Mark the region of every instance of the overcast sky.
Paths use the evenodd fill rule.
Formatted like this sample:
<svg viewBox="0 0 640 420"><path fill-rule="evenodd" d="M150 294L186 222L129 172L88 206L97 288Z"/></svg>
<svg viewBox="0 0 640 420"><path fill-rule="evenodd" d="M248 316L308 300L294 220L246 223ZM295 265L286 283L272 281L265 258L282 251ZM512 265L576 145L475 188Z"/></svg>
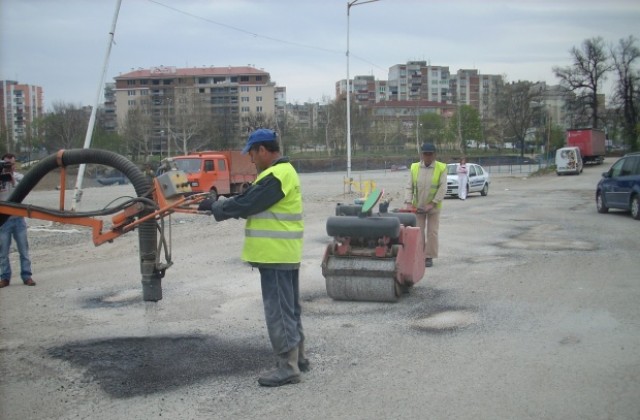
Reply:
<svg viewBox="0 0 640 420"><path fill-rule="evenodd" d="M370 3L361 1L350 9L350 75L373 75L379 79L387 79L389 66L422 59L433 65L448 66L453 74L460 68L477 68L481 74L504 74L509 81L526 80L558 84L551 68L571 64L569 50L589 38L600 36L610 45L631 35L640 39L640 0L381 0ZM287 88L287 102L323 101L323 97L333 98L336 81L347 78L347 0L122 0L106 77L108 83L117 75L136 69L163 65L180 67L253 65L270 73L273 81ZM47 109L55 102L89 105L95 102L117 0L0 0L0 78L43 86Z"/></svg>

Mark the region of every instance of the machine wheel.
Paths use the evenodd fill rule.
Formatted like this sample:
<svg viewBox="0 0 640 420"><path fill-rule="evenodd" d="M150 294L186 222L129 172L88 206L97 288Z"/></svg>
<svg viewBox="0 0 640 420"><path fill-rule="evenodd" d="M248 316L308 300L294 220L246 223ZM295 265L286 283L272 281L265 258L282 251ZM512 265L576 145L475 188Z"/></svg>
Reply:
<svg viewBox="0 0 640 420"><path fill-rule="evenodd" d="M632 197L631 202L630 211L631 209L631 216L636 220L640 220L640 196L637 194Z"/></svg>
<svg viewBox="0 0 640 420"><path fill-rule="evenodd" d="M481 191L481 196L486 196L488 195L489 187L488 183L485 183L482 190Z"/></svg>
<svg viewBox="0 0 640 420"><path fill-rule="evenodd" d="M209 198L214 202L218 200L218 194L216 190L215 189L211 189L209 193Z"/></svg>
<svg viewBox="0 0 640 420"><path fill-rule="evenodd" d="M598 191L596 195L596 204L598 213L607 213L609 209L605 206L604 200L600 191Z"/></svg>

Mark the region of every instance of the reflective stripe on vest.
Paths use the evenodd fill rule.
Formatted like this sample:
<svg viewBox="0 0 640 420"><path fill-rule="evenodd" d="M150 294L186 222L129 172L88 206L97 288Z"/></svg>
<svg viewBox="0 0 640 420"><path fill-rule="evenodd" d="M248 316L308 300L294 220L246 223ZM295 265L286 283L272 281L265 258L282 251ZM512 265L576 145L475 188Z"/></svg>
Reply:
<svg viewBox="0 0 640 420"><path fill-rule="evenodd" d="M304 224L302 217L302 202L299 178L293 167L290 163L281 163L268 168L260 173L255 182L270 174L276 177L280 182L285 197L267 210L251 216L247 218L245 230L245 241L242 256L243 260L256 263L297 263L301 262Z"/></svg>
<svg viewBox="0 0 640 420"><path fill-rule="evenodd" d="M446 164L435 160L435 164L432 177L431 182L429 193L427 197L427 202L431 202L435 197L439 188L439 185L441 174L447 170ZM413 198L412 203L414 207L417 207L418 194L417 191L418 176L421 162L416 162L411 165L412 182L413 190ZM442 201L436 204L437 208L442 208Z"/></svg>

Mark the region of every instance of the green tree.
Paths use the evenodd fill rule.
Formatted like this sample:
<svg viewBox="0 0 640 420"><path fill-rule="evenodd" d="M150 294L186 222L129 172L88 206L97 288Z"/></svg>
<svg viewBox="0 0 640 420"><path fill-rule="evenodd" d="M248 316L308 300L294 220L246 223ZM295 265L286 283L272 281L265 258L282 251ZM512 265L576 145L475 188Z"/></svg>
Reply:
<svg viewBox="0 0 640 420"><path fill-rule="evenodd" d="M445 123L444 119L441 115L433 113L428 113L420 115L419 119L420 129L419 128L420 136L420 143L432 143L438 145L443 141L445 128Z"/></svg>
<svg viewBox="0 0 640 420"><path fill-rule="evenodd" d="M474 107L467 105L460 105L449 122L448 128L449 134L449 138L455 138L456 148L466 154L467 150L467 140L476 140L478 145L483 139L483 135L482 124L478 112Z"/></svg>

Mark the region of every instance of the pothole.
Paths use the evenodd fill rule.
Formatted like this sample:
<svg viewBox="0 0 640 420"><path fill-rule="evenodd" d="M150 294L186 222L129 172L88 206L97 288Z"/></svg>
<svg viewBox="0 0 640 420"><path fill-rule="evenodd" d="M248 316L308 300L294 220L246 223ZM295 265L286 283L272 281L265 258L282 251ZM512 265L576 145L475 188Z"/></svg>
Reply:
<svg viewBox="0 0 640 420"><path fill-rule="evenodd" d="M442 311L417 320L412 323L412 327L418 330L428 332L438 332L451 331L467 327L476 323L477 323L477 315L470 311Z"/></svg>
<svg viewBox="0 0 640 420"><path fill-rule="evenodd" d="M88 300L87 307L117 307L142 302L142 293L140 289L128 289L102 296L95 297Z"/></svg>

